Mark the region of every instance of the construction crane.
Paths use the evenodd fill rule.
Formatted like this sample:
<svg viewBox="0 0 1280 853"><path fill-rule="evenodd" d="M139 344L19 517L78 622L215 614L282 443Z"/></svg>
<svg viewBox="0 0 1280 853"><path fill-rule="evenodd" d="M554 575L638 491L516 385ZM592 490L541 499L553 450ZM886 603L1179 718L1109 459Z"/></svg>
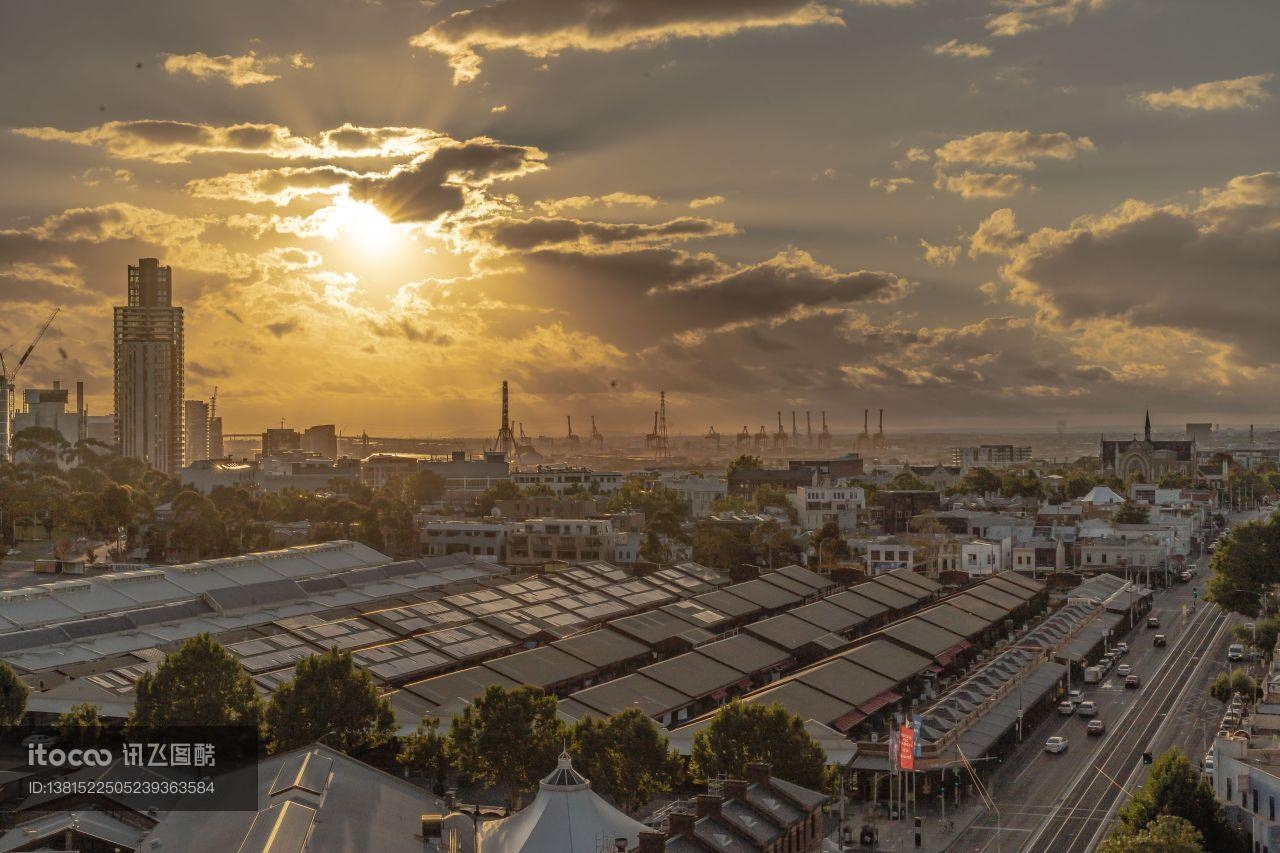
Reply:
<svg viewBox="0 0 1280 853"><path fill-rule="evenodd" d="M581 439L572 431L572 424L571 415L566 415L567 425L567 432L566 441L575 447L579 445Z"/></svg>
<svg viewBox="0 0 1280 853"><path fill-rule="evenodd" d="M821 411L821 430L818 436L818 444L819 448L830 448L832 440L832 436L828 429L825 410Z"/></svg>
<svg viewBox="0 0 1280 853"><path fill-rule="evenodd" d="M752 437L747 425L744 424L741 432L736 435L736 444L738 448L747 448L751 443Z"/></svg>
<svg viewBox="0 0 1280 853"><path fill-rule="evenodd" d="M777 430L774 434L773 439L773 449L785 449L788 441L788 435L783 426L782 411L777 411Z"/></svg>
<svg viewBox="0 0 1280 853"><path fill-rule="evenodd" d="M713 443L716 450L719 451L721 448L721 434L716 431L713 424L704 438Z"/></svg>
<svg viewBox="0 0 1280 853"><path fill-rule="evenodd" d="M590 444L597 450L602 451L604 446L604 436L598 430L596 423L595 416L591 415L591 425Z"/></svg>
<svg viewBox="0 0 1280 853"><path fill-rule="evenodd" d="M799 435L797 427L797 422L796 411L792 409L791 413L792 427L790 439L793 446L799 446Z"/></svg>
<svg viewBox="0 0 1280 853"><path fill-rule="evenodd" d="M10 461L12 451L12 429L17 376L33 352L60 311L60 308L55 308L41 326L33 339L11 370L3 357L4 350L0 350L0 460Z"/></svg>

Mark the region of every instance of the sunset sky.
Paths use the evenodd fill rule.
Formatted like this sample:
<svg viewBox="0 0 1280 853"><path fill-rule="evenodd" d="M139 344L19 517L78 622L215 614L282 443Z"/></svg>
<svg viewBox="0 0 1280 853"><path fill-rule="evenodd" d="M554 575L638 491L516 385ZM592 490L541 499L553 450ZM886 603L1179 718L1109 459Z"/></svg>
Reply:
<svg viewBox="0 0 1280 853"><path fill-rule="evenodd" d="M611 434L644 432L661 388L667 390L676 431L755 429L778 409L826 409L835 427L860 426L862 408L886 408L903 428L1139 424L1143 408L1171 427L1187 419L1280 423L1280 4L1247 0L501 0L495 3L407 0L9 0L0 34L6 81L0 96L0 344L21 348L54 305L63 313L18 385L87 380L92 414L110 412L111 310L125 295L127 264L152 255L173 266L176 301L186 308L188 397L206 397L216 384L229 432L334 421L349 434L478 435L494 431L500 381L511 380L516 414L530 432L561 433L566 412Z"/></svg>

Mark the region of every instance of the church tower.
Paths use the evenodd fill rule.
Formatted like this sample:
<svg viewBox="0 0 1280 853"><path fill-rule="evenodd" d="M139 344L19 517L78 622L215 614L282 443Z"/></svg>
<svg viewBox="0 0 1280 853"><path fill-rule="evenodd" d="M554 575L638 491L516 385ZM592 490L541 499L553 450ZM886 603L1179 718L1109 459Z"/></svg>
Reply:
<svg viewBox="0 0 1280 853"><path fill-rule="evenodd" d="M1151 424L1149 411L1147 409L1144 426L1144 433L1145 441L1151 442L1152 438L1151 431Z"/></svg>

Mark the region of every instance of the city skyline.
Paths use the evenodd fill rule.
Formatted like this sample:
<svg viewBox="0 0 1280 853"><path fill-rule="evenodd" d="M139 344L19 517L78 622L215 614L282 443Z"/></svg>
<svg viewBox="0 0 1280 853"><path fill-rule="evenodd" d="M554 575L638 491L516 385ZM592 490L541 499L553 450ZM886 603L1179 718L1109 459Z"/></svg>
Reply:
<svg viewBox="0 0 1280 853"><path fill-rule="evenodd" d="M887 410L890 429L1094 427L1132 422L1149 406L1161 431L1192 421L1275 424L1274 316L1264 308L1280 257L1280 173L1276 173L1275 11L1244 3L983 0L978 2L767 0L686 8L658 3L588 21L573 17L591 4L512 0L489 5L334 2L333 14L298 23L294 5L221 4L168 19L157 4L25 6L0 38L12 59L0 145L8 201L0 215L0 342L20 350L55 305L64 310L21 377L25 388L85 380L92 412L111 409L110 318L125 265L147 256L174 267L174 303L186 308L187 399L207 399L216 385L229 431L335 422L348 433L487 436L496 430L498 385L510 379L514 414L532 432L562 433L566 413L613 434L642 434L665 389L675 433L774 428L774 411L827 411L833 431L858 432L863 408Z"/></svg>

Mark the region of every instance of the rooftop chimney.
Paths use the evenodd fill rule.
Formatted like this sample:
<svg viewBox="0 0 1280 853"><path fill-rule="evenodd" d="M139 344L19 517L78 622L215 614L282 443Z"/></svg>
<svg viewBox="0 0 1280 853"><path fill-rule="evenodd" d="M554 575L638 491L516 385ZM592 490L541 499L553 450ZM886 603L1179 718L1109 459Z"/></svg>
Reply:
<svg viewBox="0 0 1280 853"><path fill-rule="evenodd" d="M644 830L639 833L639 840L638 853L663 853L665 846L666 836L659 832L650 830Z"/></svg>
<svg viewBox="0 0 1280 853"><path fill-rule="evenodd" d="M674 811L668 815L669 837L690 836L693 834L695 819L695 815L683 812Z"/></svg>
<svg viewBox="0 0 1280 853"><path fill-rule="evenodd" d="M696 813L698 818L709 817L720 817L720 809L723 798L715 794L705 793L699 794L695 797Z"/></svg>
<svg viewBox="0 0 1280 853"><path fill-rule="evenodd" d="M747 767L747 775L749 783L764 785L768 783L771 775L771 764L767 762L750 762Z"/></svg>
<svg viewBox="0 0 1280 853"><path fill-rule="evenodd" d="M723 795L726 800L734 799L745 800L746 794L749 783L745 780L728 778L723 780L722 785Z"/></svg>

